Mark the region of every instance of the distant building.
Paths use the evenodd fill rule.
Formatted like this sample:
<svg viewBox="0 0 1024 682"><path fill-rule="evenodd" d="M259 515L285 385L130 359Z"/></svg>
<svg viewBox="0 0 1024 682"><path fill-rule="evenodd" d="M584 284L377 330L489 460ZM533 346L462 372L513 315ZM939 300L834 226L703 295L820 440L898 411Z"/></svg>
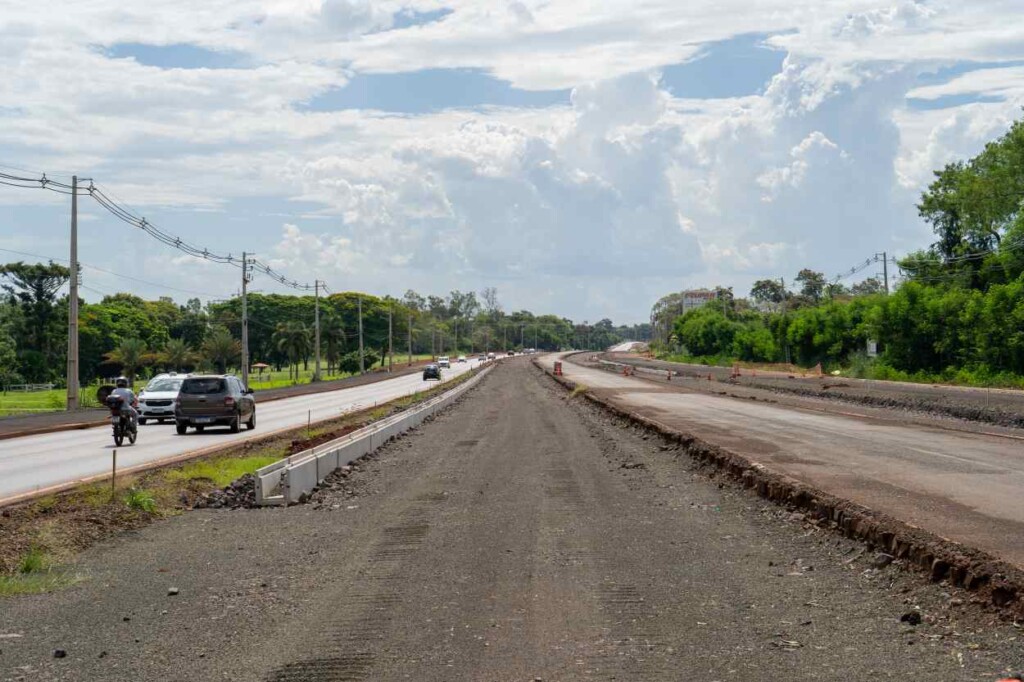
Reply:
<svg viewBox="0 0 1024 682"><path fill-rule="evenodd" d="M699 289L695 290L682 291L682 314L701 307L710 301L716 299L717 295L715 291L704 289Z"/></svg>

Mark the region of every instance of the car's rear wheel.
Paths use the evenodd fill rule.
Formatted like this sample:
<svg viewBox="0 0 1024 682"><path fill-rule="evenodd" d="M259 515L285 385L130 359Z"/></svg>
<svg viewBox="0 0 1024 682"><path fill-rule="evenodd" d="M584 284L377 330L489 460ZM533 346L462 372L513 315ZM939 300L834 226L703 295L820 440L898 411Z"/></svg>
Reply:
<svg viewBox="0 0 1024 682"><path fill-rule="evenodd" d="M147 419L145 418L140 417L138 420L138 423L141 427L141 425L145 425L147 423Z"/></svg>
<svg viewBox="0 0 1024 682"><path fill-rule="evenodd" d="M231 433L238 433L240 430L240 418L241 420L240 414L234 417L229 426Z"/></svg>
<svg viewBox="0 0 1024 682"><path fill-rule="evenodd" d="M255 408L253 410L249 419L246 423L247 430L254 430L256 426Z"/></svg>
<svg viewBox="0 0 1024 682"><path fill-rule="evenodd" d="M185 435L187 431L187 424L179 422L176 425L176 431L178 435Z"/></svg>
<svg viewBox="0 0 1024 682"><path fill-rule="evenodd" d="M195 429L197 433L203 433L205 429L205 427L200 425L201 426L196 426Z"/></svg>

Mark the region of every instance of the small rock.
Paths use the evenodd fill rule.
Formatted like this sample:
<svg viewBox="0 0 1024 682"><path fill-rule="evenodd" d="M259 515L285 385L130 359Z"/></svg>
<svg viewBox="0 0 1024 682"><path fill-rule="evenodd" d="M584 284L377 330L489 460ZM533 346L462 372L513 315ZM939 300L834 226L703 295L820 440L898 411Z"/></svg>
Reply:
<svg viewBox="0 0 1024 682"><path fill-rule="evenodd" d="M962 606L964 602L962 599L958 598L954 598L950 600L949 605L953 607L955 607Z"/></svg>
<svg viewBox="0 0 1024 682"><path fill-rule="evenodd" d="M59 659L65 658L67 656L67 652L63 649L55 649L53 652L53 657Z"/></svg>
<svg viewBox="0 0 1024 682"><path fill-rule="evenodd" d="M122 622L129 622L131 621L131 617L129 616L124 616L122 620L124 621Z"/></svg>
<svg viewBox="0 0 1024 682"><path fill-rule="evenodd" d="M907 623L912 626L918 626L922 621L922 617L919 611L914 610L903 614L900 619L901 622Z"/></svg>
<svg viewBox="0 0 1024 682"><path fill-rule="evenodd" d="M877 554L874 558L872 564L874 568L879 569L883 568L889 565L894 561L894 557L891 555L883 552Z"/></svg>
<svg viewBox="0 0 1024 682"><path fill-rule="evenodd" d="M171 587L169 588L168 589L168 596L175 596L179 594L179 588L175 587Z"/></svg>
<svg viewBox="0 0 1024 682"><path fill-rule="evenodd" d="M105 651L101 651L98 657L100 658L104 658L109 654Z"/></svg>

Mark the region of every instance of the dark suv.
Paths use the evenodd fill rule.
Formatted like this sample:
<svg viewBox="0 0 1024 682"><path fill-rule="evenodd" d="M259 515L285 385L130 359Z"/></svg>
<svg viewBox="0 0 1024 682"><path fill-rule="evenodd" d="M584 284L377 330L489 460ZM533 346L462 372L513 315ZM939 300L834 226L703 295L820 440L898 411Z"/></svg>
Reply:
<svg viewBox="0 0 1024 682"><path fill-rule="evenodd" d="M423 372L423 380L426 381L432 379L441 380L441 367L437 364L432 363L425 366Z"/></svg>
<svg viewBox="0 0 1024 682"><path fill-rule="evenodd" d="M232 375L200 375L186 378L182 383L175 405L176 430L179 435L184 435L189 426L194 426L197 432L202 432L206 426L227 425L232 433L237 433L243 421L250 430L255 428L255 401L252 390L245 387L239 379Z"/></svg>

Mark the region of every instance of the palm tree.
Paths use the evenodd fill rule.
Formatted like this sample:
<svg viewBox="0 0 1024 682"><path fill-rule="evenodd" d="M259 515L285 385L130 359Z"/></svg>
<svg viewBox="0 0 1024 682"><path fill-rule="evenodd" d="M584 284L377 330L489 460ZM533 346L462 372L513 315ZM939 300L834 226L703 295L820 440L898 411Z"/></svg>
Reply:
<svg viewBox="0 0 1024 682"><path fill-rule="evenodd" d="M278 349L287 355L289 363L289 379L292 379L294 366L295 379L298 379L298 360L309 355L310 347L310 331L304 323L296 321L292 321L285 323L280 323L273 335L273 342Z"/></svg>
<svg viewBox="0 0 1024 682"><path fill-rule="evenodd" d="M186 365L190 365L193 360L193 355L187 343L182 339L171 339L166 342L160 356L160 361L172 371L182 371Z"/></svg>
<svg viewBox="0 0 1024 682"><path fill-rule="evenodd" d="M217 369L219 373L225 373L228 363L238 361L241 353L241 343L233 338L229 330L221 328L208 335L203 345L203 354Z"/></svg>
<svg viewBox="0 0 1024 682"><path fill-rule="evenodd" d="M331 374L340 357L345 345L345 333L342 321L340 317L333 314L329 314L321 319L321 338L325 346L328 374Z"/></svg>
<svg viewBox="0 0 1024 682"><path fill-rule="evenodd" d="M115 349L105 354L106 363L113 364L121 364L124 375L129 379L130 384L134 385L135 376L138 369L153 360L153 356L147 352L147 346L143 340L136 338L129 338L121 341Z"/></svg>

